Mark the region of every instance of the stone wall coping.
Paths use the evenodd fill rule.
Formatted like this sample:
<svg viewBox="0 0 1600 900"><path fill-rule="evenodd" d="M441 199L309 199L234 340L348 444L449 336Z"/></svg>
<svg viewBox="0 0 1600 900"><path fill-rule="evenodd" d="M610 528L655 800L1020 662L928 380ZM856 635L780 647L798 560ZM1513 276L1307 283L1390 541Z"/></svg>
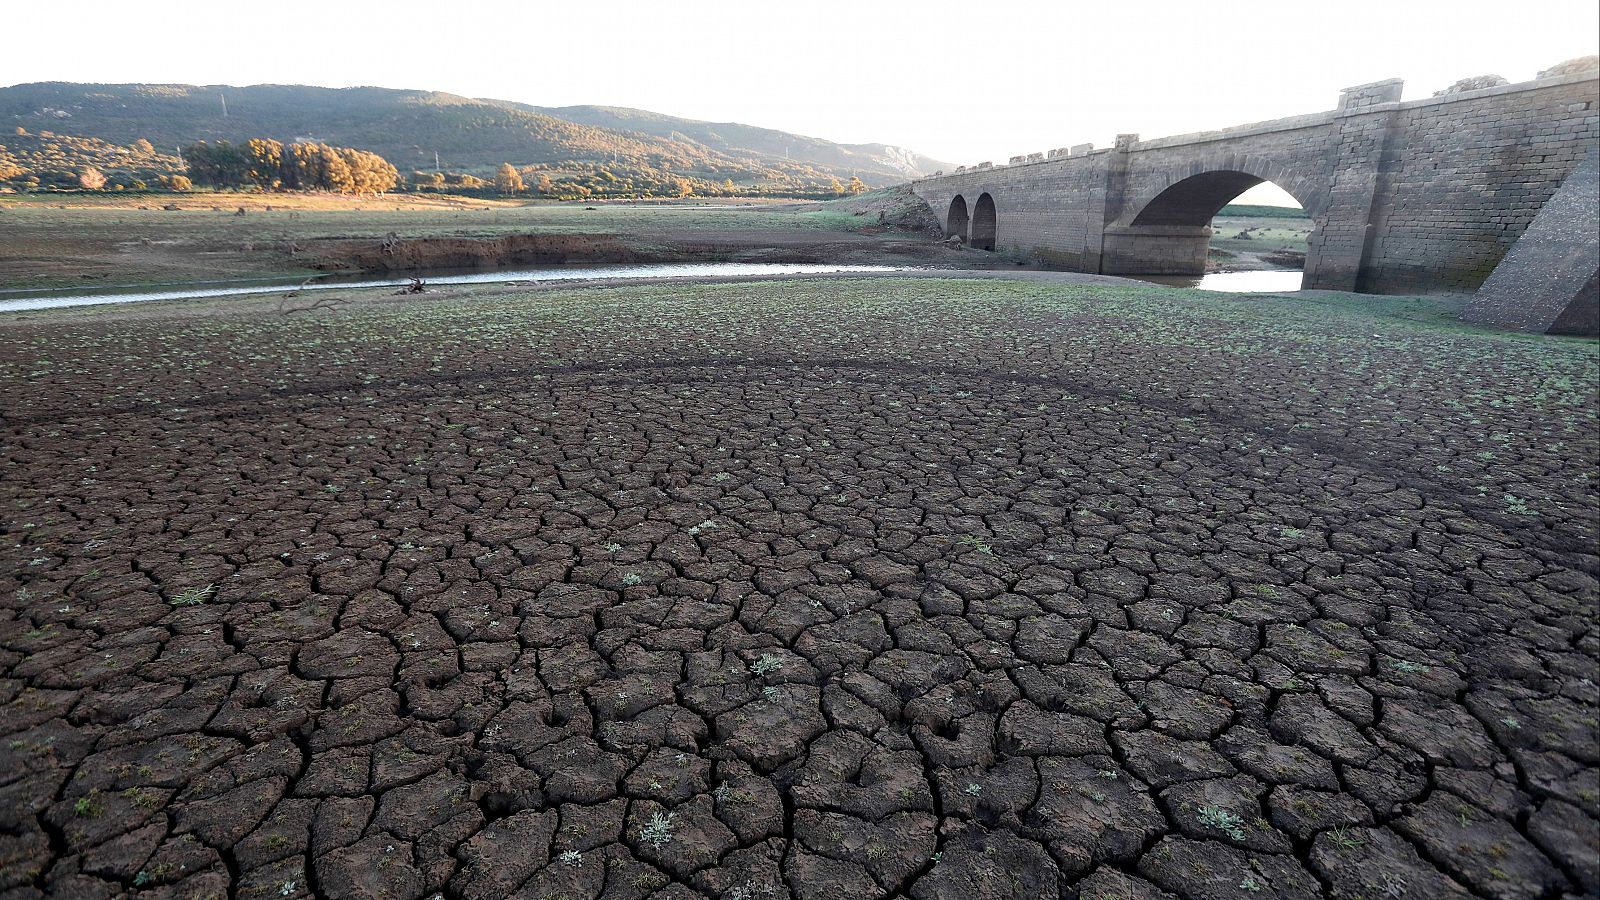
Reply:
<svg viewBox="0 0 1600 900"><path fill-rule="evenodd" d="M1600 91L1600 73L1580 72L1434 97L1381 103L1353 109L1333 110L1247 124L1221 129L1138 141L1128 152L1170 148L1315 127L1341 119L1415 109L1495 96L1558 88L1585 82L1596 82ZM1066 165L1110 152L1112 148L1097 148L1081 155L1017 162L1004 167L1010 169L1038 165ZM970 166L966 172L914 179L913 184L960 177L975 172ZM1348 91L1392 83L1399 79L1389 79L1344 89Z"/></svg>
<svg viewBox="0 0 1600 900"><path fill-rule="evenodd" d="M1397 106L1402 109L1411 109L1439 105L1459 101L1551 88L1562 87L1587 81L1597 82L1597 90L1600 90L1600 72L1591 71L1551 77L1467 91L1441 96L1402 101ZM1357 115L1369 111L1364 109L1355 111Z"/></svg>
<svg viewBox="0 0 1600 900"><path fill-rule="evenodd" d="M1403 79L1395 77L1347 87L1342 89L1341 94L1368 90L1379 87L1384 87L1395 84L1403 84Z"/></svg>
<svg viewBox="0 0 1600 900"><path fill-rule="evenodd" d="M1141 141L1132 146L1130 152L1167 148L1188 144L1203 143L1322 126L1342 116L1333 110L1229 127L1222 129L1184 134Z"/></svg>

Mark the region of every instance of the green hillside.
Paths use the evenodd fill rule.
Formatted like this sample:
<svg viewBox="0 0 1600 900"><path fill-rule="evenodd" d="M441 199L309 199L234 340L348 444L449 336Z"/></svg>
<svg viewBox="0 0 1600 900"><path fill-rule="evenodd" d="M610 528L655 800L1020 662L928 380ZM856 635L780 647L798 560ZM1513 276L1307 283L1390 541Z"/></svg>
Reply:
<svg viewBox="0 0 1600 900"><path fill-rule="evenodd" d="M853 147L741 125L716 126L633 111L633 117L574 112L578 122L519 104L422 91L369 88L335 89L287 85L224 86L162 85L98 85L51 82L0 87L0 147L12 142L13 129L93 139L124 147L145 139L163 154L198 140L239 142L253 138L325 143L374 151L405 172L442 170L488 177L501 163L548 172L553 178L591 186L596 193L653 192L681 177L698 186L732 183L738 191L825 191L832 182L858 176L870 186L898 183L918 173L908 166L886 161L893 155Z"/></svg>

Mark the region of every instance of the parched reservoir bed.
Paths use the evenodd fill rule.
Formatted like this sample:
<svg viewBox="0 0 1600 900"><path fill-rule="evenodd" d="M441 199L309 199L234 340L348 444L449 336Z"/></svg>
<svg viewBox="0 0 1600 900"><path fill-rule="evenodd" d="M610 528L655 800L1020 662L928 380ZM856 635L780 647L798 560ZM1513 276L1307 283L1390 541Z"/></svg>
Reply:
<svg viewBox="0 0 1600 900"><path fill-rule="evenodd" d="M287 316L266 296L0 316L4 542L0 549L4 828L0 886L19 894L604 898L889 897L1009 900L1079 897L1552 897L1595 893L1597 697L1596 344L1462 329L1436 301L1327 295L1247 298L1158 287L1009 280L858 276L712 284L673 282L565 289L467 283L413 300L383 288Z"/></svg>

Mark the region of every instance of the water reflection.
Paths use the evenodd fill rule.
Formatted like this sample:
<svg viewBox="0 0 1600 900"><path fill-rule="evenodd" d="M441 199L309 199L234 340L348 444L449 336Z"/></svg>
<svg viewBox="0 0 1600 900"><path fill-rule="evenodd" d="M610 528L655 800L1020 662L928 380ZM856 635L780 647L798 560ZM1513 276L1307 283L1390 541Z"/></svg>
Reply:
<svg viewBox="0 0 1600 900"><path fill-rule="evenodd" d="M1222 272L1208 273L1202 276L1128 276L1144 281L1178 287L1187 287L1213 291L1247 293L1273 293L1295 291L1301 289L1303 272L1296 270L1260 270L1256 271Z"/></svg>

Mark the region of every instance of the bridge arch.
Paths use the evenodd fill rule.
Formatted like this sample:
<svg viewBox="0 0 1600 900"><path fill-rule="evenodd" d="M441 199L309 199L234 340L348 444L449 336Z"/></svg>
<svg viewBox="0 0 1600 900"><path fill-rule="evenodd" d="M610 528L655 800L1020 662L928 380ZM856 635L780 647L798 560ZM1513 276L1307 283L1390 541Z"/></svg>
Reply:
<svg viewBox="0 0 1600 900"><path fill-rule="evenodd" d="M997 213L992 194L985 192L979 196L974 206L972 214L970 245L974 248L991 252L996 249L997 229Z"/></svg>
<svg viewBox="0 0 1600 900"><path fill-rule="evenodd" d="M1136 212L1129 224L1135 226L1205 226L1223 208L1248 189L1269 182L1285 190L1312 216L1317 216L1311 202L1316 195L1290 178L1266 176L1236 169L1211 169L1188 174L1178 178L1135 207Z"/></svg>
<svg viewBox="0 0 1600 900"><path fill-rule="evenodd" d="M951 200L946 220L945 237L959 236L965 240L968 235L969 213L967 202L963 196L958 194Z"/></svg>
<svg viewBox="0 0 1600 900"><path fill-rule="evenodd" d="M1318 250L1330 187L1283 166L1277 159L1232 155L1219 158L1194 160L1173 169L1146 171L1133 185L1118 221L1106 227L1101 271L1108 274L1202 275L1206 272L1212 237L1212 218L1248 189L1269 182L1293 196L1310 218L1311 231L1306 244L1303 271L1314 272L1319 264ZM1242 252L1247 246L1230 248L1230 252Z"/></svg>

